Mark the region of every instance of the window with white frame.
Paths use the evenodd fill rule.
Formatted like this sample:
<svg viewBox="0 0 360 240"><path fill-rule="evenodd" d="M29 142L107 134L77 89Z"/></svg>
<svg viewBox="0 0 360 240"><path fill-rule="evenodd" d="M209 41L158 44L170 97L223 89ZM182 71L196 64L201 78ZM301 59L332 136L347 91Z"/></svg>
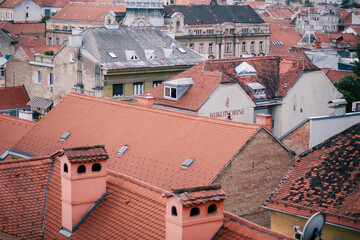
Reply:
<svg viewBox="0 0 360 240"><path fill-rule="evenodd" d="M53 73L48 73L48 86L53 86Z"/></svg>
<svg viewBox="0 0 360 240"><path fill-rule="evenodd" d="M202 30L194 30L194 35L201 35L202 34Z"/></svg>
<svg viewBox="0 0 360 240"><path fill-rule="evenodd" d="M209 53L213 53L213 43L209 43L209 47L208 51Z"/></svg>
<svg viewBox="0 0 360 240"><path fill-rule="evenodd" d="M73 62L71 63L75 62L75 54L76 53L72 52L70 54L70 62Z"/></svg>
<svg viewBox="0 0 360 240"><path fill-rule="evenodd" d="M259 44L259 50L262 51L263 51L263 41L260 41Z"/></svg>
<svg viewBox="0 0 360 240"><path fill-rule="evenodd" d="M203 48L204 44L202 43L200 43L199 46L199 53L203 53Z"/></svg>
<svg viewBox="0 0 360 240"><path fill-rule="evenodd" d="M175 87L165 86L164 89L164 98L176 99L177 97L177 88Z"/></svg>
<svg viewBox="0 0 360 240"><path fill-rule="evenodd" d="M142 82L136 82L138 83L133 83L133 95L139 95L143 93L144 91L144 83Z"/></svg>
<svg viewBox="0 0 360 240"><path fill-rule="evenodd" d="M41 84L41 72L39 71L34 71L33 76L33 82L36 84Z"/></svg>
<svg viewBox="0 0 360 240"><path fill-rule="evenodd" d="M242 42L242 51L245 52L246 52L246 42Z"/></svg>
<svg viewBox="0 0 360 240"><path fill-rule="evenodd" d="M226 43L225 50L226 53L230 53L231 51L231 42L227 42L229 43Z"/></svg>
<svg viewBox="0 0 360 240"><path fill-rule="evenodd" d="M252 41L251 44L251 48L250 49L251 51L255 51L255 41Z"/></svg>

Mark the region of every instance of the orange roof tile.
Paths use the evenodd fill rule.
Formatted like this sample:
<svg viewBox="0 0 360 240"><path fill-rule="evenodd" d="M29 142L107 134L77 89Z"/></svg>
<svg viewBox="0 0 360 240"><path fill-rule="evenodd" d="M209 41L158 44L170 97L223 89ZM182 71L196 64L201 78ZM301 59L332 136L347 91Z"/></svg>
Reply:
<svg viewBox="0 0 360 240"><path fill-rule="evenodd" d="M154 98L154 102L158 104L183 109L194 111L198 111L208 98L213 91L222 83L238 83L247 94L254 100L255 98L246 84L252 82L257 82L265 86L268 99L283 97L292 86L303 71L315 71L320 70L309 61L298 58L288 57L277 57L264 57L242 58L211 60L207 60L188 70L179 74L171 79L192 77L194 83L181 98L176 101L163 99L163 84L149 91ZM257 76L236 76L235 68L244 61L254 67L257 72ZM283 87L285 82L288 87Z"/></svg>
<svg viewBox="0 0 360 240"><path fill-rule="evenodd" d="M25 0L5 0L7 1L2 1L0 4L0 8L12 8L16 6Z"/></svg>
<svg viewBox="0 0 360 240"><path fill-rule="evenodd" d="M282 8L275 8L271 9L268 9L267 11L272 18L288 19L292 19L291 18L293 14L289 9L285 8L286 9Z"/></svg>
<svg viewBox="0 0 360 240"><path fill-rule="evenodd" d="M137 106L132 104L71 93L67 96L48 113L13 149L36 156L47 155L58 149L79 146L102 144L106 146L110 158L108 168L112 170L146 182L154 186L166 189L207 185L226 165L238 151L255 133L259 129L259 125L211 119L204 117L191 115L159 109ZM181 166L187 157L195 159L189 168L183 170ZM118 150L125 145L130 147L122 156L117 154ZM72 133L65 141L58 140L66 132ZM240 136L236 141L228 137L233 135ZM181 139L182 145L176 144Z"/></svg>
<svg viewBox="0 0 360 240"><path fill-rule="evenodd" d="M84 147L68 148L63 150L64 154L68 157L69 162L74 163L85 162L98 161L105 160L109 158L104 147L105 146L94 146L90 147Z"/></svg>
<svg viewBox="0 0 360 240"><path fill-rule="evenodd" d="M126 12L126 6L124 5L102 4L86 3L73 3L67 5L53 16L48 22L59 21L79 22L96 23L104 23L104 18L105 14L109 11L120 12Z"/></svg>
<svg viewBox="0 0 360 240"><path fill-rule="evenodd" d="M28 103L30 99L26 91L24 86L16 86L12 87L6 87L0 88L0 110L14 109L17 108L23 108L30 107L26 104Z"/></svg>
<svg viewBox="0 0 360 240"><path fill-rule="evenodd" d="M0 142L0 155L8 148L12 148L32 127L36 125L36 123L31 121L21 119L14 117L8 116L1 114L0 115L0 137L1 135Z"/></svg>
<svg viewBox="0 0 360 240"><path fill-rule="evenodd" d="M360 166L359 162L360 146L360 123L340 133L300 155L293 168L289 172L278 189L274 190L274 195L269 199L266 205L268 208L292 214L308 217L312 216L315 212L321 212L326 214L326 221L330 223L352 228L360 230L360 212L358 207L360 204L360 192L357 191L360 181Z"/></svg>
<svg viewBox="0 0 360 240"><path fill-rule="evenodd" d="M54 54L58 51L61 46L62 45L40 45L38 46L24 46L22 47L25 52L30 59L32 60L34 55L35 54L37 53L44 54L45 51L53 51L54 53Z"/></svg>
<svg viewBox="0 0 360 240"><path fill-rule="evenodd" d="M44 37L30 36L25 36L21 35L17 37L13 37L14 41L15 40L19 42L14 46L17 48L20 46L27 46L31 47L40 46L46 45L46 40Z"/></svg>
<svg viewBox="0 0 360 240"><path fill-rule="evenodd" d="M356 46L360 41L360 40L357 36L352 33L318 33L314 32L315 36L318 41L327 43L331 43L331 39L334 40L340 37L343 37L343 41L347 43L350 47L356 47Z"/></svg>
<svg viewBox="0 0 360 240"><path fill-rule="evenodd" d="M292 47L296 47L298 42L300 42L301 38L302 38L300 34L292 27L285 27L287 28L279 27L271 27L270 44L270 53L274 55L275 54L281 52L288 52ZM280 42L284 45L274 45L274 42Z"/></svg>
<svg viewBox="0 0 360 240"><path fill-rule="evenodd" d="M350 71L334 70L326 68L322 68L323 71L330 80L333 83L340 80L346 76L353 75L351 76L355 76L355 74L354 73Z"/></svg>
<svg viewBox="0 0 360 240"><path fill-rule="evenodd" d="M4 22L4 24L1 24L0 22L0 28L10 33L13 38L17 35L34 35L32 36L39 35L44 35L45 33L45 23L18 23Z"/></svg>
<svg viewBox="0 0 360 240"><path fill-rule="evenodd" d="M268 240L276 240L280 239L289 240L293 238L287 236L273 231L267 228L263 227L251 222L239 217L227 212L224 212L225 219L223 228L218 232L214 239L215 240L226 240L230 239L247 240L257 239Z"/></svg>
<svg viewBox="0 0 360 240"><path fill-rule="evenodd" d="M251 2L247 1L245 4L245 5L249 5L250 6L254 9L257 9L259 5L260 6L265 6L265 2L257 2L255 1Z"/></svg>
<svg viewBox="0 0 360 240"><path fill-rule="evenodd" d="M267 23L271 25L271 29L272 31L272 27L286 27L290 25L291 21L290 19L276 19L266 16L261 15L262 19ZM271 35L270 36L271 38Z"/></svg>

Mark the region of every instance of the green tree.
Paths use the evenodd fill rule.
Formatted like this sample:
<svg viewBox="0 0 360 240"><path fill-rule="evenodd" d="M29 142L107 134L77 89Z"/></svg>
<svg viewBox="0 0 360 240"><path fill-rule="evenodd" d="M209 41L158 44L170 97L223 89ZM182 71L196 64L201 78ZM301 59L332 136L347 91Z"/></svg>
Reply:
<svg viewBox="0 0 360 240"><path fill-rule="evenodd" d="M50 18L56 14L56 12L52 12L51 15L47 15L43 16L42 17L40 21L40 23L46 23L44 22L50 19Z"/></svg>
<svg viewBox="0 0 360 240"><path fill-rule="evenodd" d="M356 101L360 101L360 61L355 61L353 69L355 76L351 75L352 76L347 76L336 82L334 84L338 91L342 93L344 98L347 102L348 103L346 109L347 112L351 112L351 110L352 102ZM360 59L360 43L358 43L355 49L356 56L358 60Z"/></svg>

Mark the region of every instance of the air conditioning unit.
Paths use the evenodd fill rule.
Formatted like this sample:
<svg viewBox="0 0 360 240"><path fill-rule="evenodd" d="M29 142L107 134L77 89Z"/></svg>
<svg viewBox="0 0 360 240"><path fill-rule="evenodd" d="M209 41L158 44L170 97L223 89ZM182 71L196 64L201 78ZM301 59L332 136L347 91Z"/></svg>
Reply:
<svg viewBox="0 0 360 240"><path fill-rule="evenodd" d="M48 91L52 92L53 90L53 86L47 86Z"/></svg>

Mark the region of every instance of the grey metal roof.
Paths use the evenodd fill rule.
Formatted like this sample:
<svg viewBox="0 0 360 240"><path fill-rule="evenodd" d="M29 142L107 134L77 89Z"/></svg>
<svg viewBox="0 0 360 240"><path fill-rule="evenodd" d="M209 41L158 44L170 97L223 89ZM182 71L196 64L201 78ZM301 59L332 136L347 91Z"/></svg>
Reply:
<svg viewBox="0 0 360 240"><path fill-rule="evenodd" d="M40 108L45 109L46 109L52 105L53 104L53 100L48 99L39 97L35 97L31 99L27 104L27 105Z"/></svg>
<svg viewBox="0 0 360 240"><path fill-rule="evenodd" d="M87 30L82 33L83 39L83 45L82 49L85 50L101 63L103 69L133 68L140 67L155 67L181 65L195 65L204 59L202 56L182 45L175 40L164 34L159 30L153 27L136 27L126 28L125 27L115 30L109 30L105 28L92 28ZM129 59L129 53L133 52L135 52L137 60L133 60ZM153 57L149 58L149 51L144 50L151 50ZM111 55L115 55L117 57L111 57Z"/></svg>

